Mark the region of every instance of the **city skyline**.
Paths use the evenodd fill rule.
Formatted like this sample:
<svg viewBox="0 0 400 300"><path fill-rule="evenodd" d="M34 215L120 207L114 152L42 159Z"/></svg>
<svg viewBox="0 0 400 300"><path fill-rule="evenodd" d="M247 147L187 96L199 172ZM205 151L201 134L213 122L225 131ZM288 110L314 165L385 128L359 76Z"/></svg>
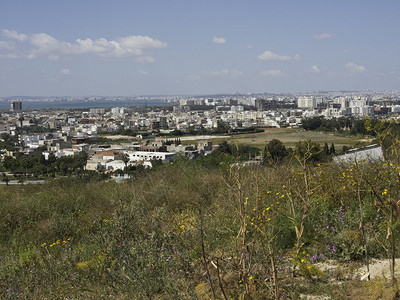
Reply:
<svg viewBox="0 0 400 300"><path fill-rule="evenodd" d="M398 90L400 82L400 44L396 36L400 21L397 16L400 6L398 1L375 2L351 1L336 1L331 3L320 1L214 1L193 2L189 1L69 1L64 3L51 1L7 1L0 5L0 97L20 95L44 96L83 95L190 95L223 93L294 92L318 90Z"/></svg>

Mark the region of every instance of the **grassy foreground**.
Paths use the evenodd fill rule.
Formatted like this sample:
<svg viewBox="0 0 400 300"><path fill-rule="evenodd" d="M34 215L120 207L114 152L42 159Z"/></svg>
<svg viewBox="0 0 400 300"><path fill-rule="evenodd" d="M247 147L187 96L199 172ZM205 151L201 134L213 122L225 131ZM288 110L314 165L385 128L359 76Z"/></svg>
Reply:
<svg viewBox="0 0 400 300"><path fill-rule="evenodd" d="M399 217L397 207L399 192L396 167L389 163L366 163L350 166L292 163L281 166L252 169L210 162L205 158L196 162L176 161L123 183L98 181L85 177L57 180L44 185L0 186L0 299L100 299L104 298L143 299L297 299L302 295L319 295L339 299L391 298L399 288L398 284L389 278L363 283L353 276L354 264L367 265L371 258L394 258L399 244ZM338 266L331 271L322 270L321 263L333 262Z"/></svg>

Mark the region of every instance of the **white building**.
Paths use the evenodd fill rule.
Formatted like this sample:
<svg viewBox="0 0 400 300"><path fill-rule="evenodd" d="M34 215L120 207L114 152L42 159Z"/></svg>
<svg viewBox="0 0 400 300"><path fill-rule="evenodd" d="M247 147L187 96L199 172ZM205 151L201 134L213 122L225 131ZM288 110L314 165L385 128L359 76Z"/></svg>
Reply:
<svg viewBox="0 0 400 300"><path fill-rule="evenodd" d="M359 149L353 149L349 151L343 155L337 156L333 158L333 161L337 163L356 163L369 160L371 161L375 161L379 160L383 161L385 160L381 146L377 145L372 145Z"/></svg>
<svg viewBox="0 0 400 300"><path fill-rule="evenodd" d="M108 170L118 170L116 169L124 170L125 166L125 163L121 160L114 160L105 163L105 169Z"/></svg>
<svg viewBox="0 0 400 300"><path fill-rule="evenodd" d="M126 151L125 153L129 156L130 160L135 162L138 161L143 161L160 160L163 162L169 162L174 159L177 155L176 153L164 152L157 152L137 151Z"/></svg>
<svg viewBox="0 0 400 300"><path fill-rule="evenodd" d="M315 97L309 96L302 96L297 99L298 108L308 109L312 109L317 106L317 100Z"/></svg>

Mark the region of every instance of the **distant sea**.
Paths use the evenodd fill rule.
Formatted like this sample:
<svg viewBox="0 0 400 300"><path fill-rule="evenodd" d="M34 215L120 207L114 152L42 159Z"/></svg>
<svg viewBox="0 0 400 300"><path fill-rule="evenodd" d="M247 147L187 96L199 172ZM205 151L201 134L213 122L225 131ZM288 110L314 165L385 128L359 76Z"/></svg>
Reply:
<svg viewBox="0 0 400 300"><path fill-rule="evenodd" d="M167 102L159 100L146 100L148 101L140 100L113 100L79 101L48 101L32 100L26 101L22 100L22 110L49 109L71 109L76 108L80 109L91 108L98 108L102 107L106 108L117 107L149 106L171 106L176 103L171 102ZM10 110L10 102L6 101L2 101L0 104L0 110Z"/></svg>

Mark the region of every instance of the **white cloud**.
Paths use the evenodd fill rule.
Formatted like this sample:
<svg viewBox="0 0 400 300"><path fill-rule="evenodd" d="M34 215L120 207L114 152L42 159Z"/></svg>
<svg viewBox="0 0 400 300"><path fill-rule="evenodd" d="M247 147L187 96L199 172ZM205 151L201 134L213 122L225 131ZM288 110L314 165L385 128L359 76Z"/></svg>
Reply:
<svg viewBox="0 0 400 300"><path fill-rule="evenodd" d="M47 53L53 51L58 51L62 50L65 51L69 48L67 44L68 43L64 43L57 40L53 37L45 33L38 33L40 34L35 34L31 36L30 37L30 41L32 45L37 47L38 48L34 51L36 52L43 53Z"/></svg>
<svg viewBox="0 0 400 300"><path fill-rule="evenodd" d="M12 42L6 41L0 41L0 49L4 49L9 50L13 49L15 46L16 45Z"/></svg>
<svg viewBox="0 0 400 300"><path fill-rule="evenodd" d="M220 37L221 38L215 37L214 37L212 41L215 43L219 44L223 44L226 43L226 38Z"/></svg>
<svg viewBox="0 0 400 300"><path fill-rule="evenodd" d="M317 65L313 65L311 68L311 71L315 73L320 73L320 70Z"/></svg>
<svg viewBox="0 0 400 300"><path fill-rule="evenodd" d="M144 70L138 70L138 73L142 75L147 75L150 73Z"/></svg>
<svg viewBox="0 0 400 300"><path fill-rule="evenodd" d="M16 31L12 30L3 29L2 31L3 35L9 38L17 40L22 42L28 39L28 35L24 34L21 34Z"/></svg>
<svg viewBox="0 0 400 300"><path fill-rule="evenodd" d="M15 31L11 31L4 29L3 33L6 37L23 41L29 42L32 46L30 50L23 52L18 50L13 53L16 57L27 58L37 57L37 55L46 54L50 60L59 59L59 55L76 55L91 54L103 57L131 57L140 62L150 63L155 61L153 57L145 53L145 49L156 49L165 48L167 44L156 39L146 36L133 36L121 37L114 40L108 40L104 38L95 39L93 40L89 38L83 39L77 39L72 43L59 40L45 33L41 33L29 35L19 33Z"/></svg>
<svg viewBox="0 0 400 300"><path fill-rule="evenodd" d="M127 36L129 37L118 38L115 42L119 43L122 48L129 49L134 49L159 48L164 48L168 45L167 44L158 40L151 38L147 36ZM113 42L112 40L111 43Z"/></svg>
<svg viewBox="0 0 400 300"><path fill-rule="evenodd" d="M48 60L55 61L57 61L61 58L57 55L49 54L51 55L48 56Z"/></svg>
<svg viewBox="0 0 400 300"><path fill-rule="evenodd" d="M348 62L345 66L348 70L355 73L360 72L365 72L367 71L365 67L361 65L358 65L353 62Z"/></svg>
<svg viewBox="0 0 400 300"><path fill-rule="evenodd" d="M294 55L293 59L296 60L300 60L301 58L302 57L298 54Z"/></svg>
<svg viewBox="0 0 400 300"><path fill-rule="evenodd" d="M331 38L335 36L335 34L327 33L320 33L322 34L318 34L311 37L314 39L318 39L319 40L323 39L327 39Z"/></svg>
<svg viewBox="0 0 400 300"><path fill-rule="evenodd" d="M268 61L286 61L291 59L291 57L289 56L287 56L275 54L270 51L265 51L265 52L257 56L258 59Z"/></svg>
<svg viewBox="0 0 400 300"><path fill-rule="evenodd" d="M27 53L29 54L22 55L22 57L28 59L32 59L36 58L36 54L34 53Z"/></svg>
<svg viewBox="0 0 400 300"><path fill-rule="evenodd" d="M262 70L261 75L271 77L280 77L284 76L283 72L281 70L277 69L273 69L269 70L263 71Z"/></svg>
<svg viewBox="0 0 400 300"><path fill-rule="evenodd" d="M225 69L221 69L223 70L211 71L203 71L202 74L211 77L229 77L233 78L242 77L243 75L244 74L240 71L236 69L231 70Z"/></svg>
<svg viewBox="0 0 400 300"><path fill-rule="evenodd" d="M61 69L61 73L65 75L70 75L71 73L72 72L68 69L66 68L62 68L64 69Z"/></svg>
<svg viewBox="0 0 400 300"><path fill-rule="evenodd" d="M148 56L136 56L138 57L134 57L135 61L139 63L154 63L155 61L154 57Z"/></svg>
<svg viewBox="0 0 400 300"><path fill-rule="evenodd" d="M0 58L3 59L12 59L19 58L20 56L16 54L8 53L10 54L0 54Z"/></svg>

